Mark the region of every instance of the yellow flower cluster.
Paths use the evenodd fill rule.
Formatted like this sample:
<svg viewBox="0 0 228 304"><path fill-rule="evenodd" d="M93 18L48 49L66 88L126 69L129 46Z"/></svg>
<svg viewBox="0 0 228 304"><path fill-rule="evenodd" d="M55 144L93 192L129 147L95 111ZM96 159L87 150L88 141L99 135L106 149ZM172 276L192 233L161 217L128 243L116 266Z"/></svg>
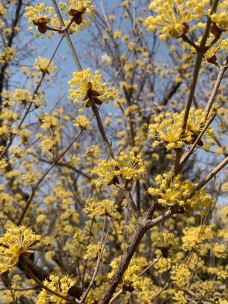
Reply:
<svg viewBox="0 0 228 304"><path fill-rule="evenodd" d="M126 290L132 293L135 289L136 290L139 302L135 302L137 303L141 303L150 304L153 298L159 290L155 287L150 279L140 276L140 272L142 272L148 265L148 263L145 258L141 257L136 257L131 260L130 264L123 277L123 282ZM115 271L119 264L119 258L115 259L115 261L114 259L110 265L112 269L112 270L108 275L109 279L113 277Z"/></svg>
<svg viewBox="0 0 228 304"><path fill-rule="evenodd" d="M43 34L47 31L47 24L50 23L51 20L53 16L54 11L53 7L48 7L42 2L35 6L27 6L25 9L25 16L28 20L29 24L34 25L36 28L37 26L38 31ZM30 30L34 29L32 28L34 27L30 27Z"/></svg>
<svg viewBox="0 0 228 304"><path fill-rule="evenodd" d="M88 129L90 126L90 120L84 115L79 115L75 120L74 126L79 127L84 130Z"/></svg>
<svg viewBox="0 0 228 304"><path fill-rule="evenodd" d="M205 114L204 110L191 108L190 111L186 130L183 138L182 133L182 127L184 112L178 113L162 113L158 115L152 117L152 122L149 126L149 137L155 139L152 145L154 147L158 146L160 143L164 143L167 150L175 149L183 147L186 144L192 144L196 139L200 132L201 128L205 121ZM208 128L204 136L209 137L213 135L213 130L210 128ZM197 144L200 146L204 146L204 142L202 140Z"/></svg>
<svg viewBox="0 0 228 304"><path fill-rule="evenodd" d="M69 30L70 33L79 32L83 29L84 26L88 26L92 23L89 17L94 16L95 9L91 1L87 0L69 0L65 2L60 2L60 7L64 14L64 22L66 26L70 25ZM40 33L44 34L47 30L51 30L51 35L57 31L61 31L61 26L59 22L58 16L54 12L53 7L47 6L42 2L36 6L27 6L25 12L25 16L28 20L29 24L34 25ZM33 25L30 29L31 30L33 29Z"/></svg>
<svg viewBox="0 0 228 304"><path fill-rule="evenodd" d="M168 258L170 254L170 250L171 250L176 246L178 245L178 242L174 234L169 232L156 232L158 233L153 233L153 238L152 242L154 246L158 248L158 250L157 251L160 256L164 258ZM164 264L168 263L168 259L167 261L163 261ZM162 265L162 261L160 261L160 268Z"/></svg>
<svg viewBox="0 0 228 304"><path fill-rule="evenodd" d="M185 210L188 211L194 210L198 207L204 206L208 208L211 204L212 200L210 195L206 193L204 189L199 190L191 199L188 198L191 192L196 185L190 181L186 180L182 180L182 176L180 175L174 176L172 171L171 171L155 177L155 182L158 187L150 187L147 192L152 196L158 197L157 198L158 203L164 206L173 206L175 205L184 206Z"/></svg>
<svg viewBox="0 0 228 304"><path fill-rule="evenodd" d="M116 215L116 211L117 207L112 201L106 200L99 201L92 199L90 199L86 201L86 205L84 209L84 210L88 215L91 219L92 218L100 216L106 216L115 217Z"/></svg>
<svg viewBox="0 0 228 304"><path fill-rule="evenodd" d="M3 17L7 16L7 11L5 7L4 8L3 4L0 4L0 16Z"/></svg>
<svg viewBox="0 0 228 304"><path fill-rule="evenodd" d="M145 25L149 31L153 31L158 30L160 39L165 40L171 38L176 38L180 37L188 32L189 27L187 23L193 20L194 16L187 6L188 1L178 0L154 0L150 3L149 8L157 15L148 17L145 22Z"/></svg>
<svg viewBox="0 0 228 304"><path fill-rule="evenodd" d="M2 51L0 53L0 65L2 65L9 62L10 61L14 58L15 54L15 49L11 47L7 47Z"/></svg>
<svg viewBox="0 0 228 304"><path fill-rule="evenodd" d="M181 304L187 304L188 302L186 296L185 298L185 293L182 291L177 291L174 295L173 297L174 303Z"/></svg>
<svg viewBox="0 0 228 304"><path fill-rule="evenodd" d="M33 66L36 70L40 71L45 74L45 73L49 74L55 71L55 67L53 63L54 62L50 62L49 59L42 57L39 56L35 61L33 65Z"/></svg>
<svg viewBox="0 0 228 304"><path fill-rule="evenodd" d="M191 273L190 272L187 266L188 265L183 264L179 264L172 267L171 274L171 278L173 282L177 287L181 289L185 287L187 284L190 278Z"/></svg>
<svg viewBox="0 0 228 304"><path fill-rule="evenodd" d="M216 13L215 13L211 15L211 20L218 26L220 30L225 31L227 31L228 29L228 0L221 0L223 1L219 1Z"/></svg>
<svg viewBox="0 0 228 304"><path fill-rule="evenodd" d="M122 151L115 159L105 161L105 160L100 161L96 169L92 170L92 173L97 175L100 178L94 182L98 186L103 183L109 185L118 183L118 177L122 178L126 181L136 180L139 179L140 174L143 174L145 170L144 164L140 154L135 154L134 150L129 152L131 153L126 153Z"/></svg>
<svg viewBox="0 0 228 304"><path fill-rule="evenodd" d="M85 101L85 107L91 107L93 102L98 105L102 104L104 101L108 101L114 99L117 94L116 89L109 87L108 83L102 81L102 76L100 72L96 70L94 75L92 74L91 69L87 69L79 72L74 72L72 78L69 82L70 86L70 93L69 97L76 105L81 101Z"/></svg>
<svg viewBox="0 0 228 304"><path fill-rule="evenodd" d="M52 115L47 114L45 115L41 118L41 128L45 130L49 130L54 128L58 126L58 121L56 117Z"/></svg>
<svg viewBox="0 0 228 304"><path fill-rule="evenodd" d="M212 239L213 235L211 228L209 226L204 229L202 229L202 226L197 226L199 227L188 227L183 230L182 245L184 250L188 250L197 249L197 248L203 241Z"/></svg>
<svg viewBox="0 0 228 304"><path fill-rule="evenodd" d="M22 254L29 255L33 252L35 248L34 246L38 244L41 240L41 236L34 234L31 229L23 226L19 227L15 227L8 230L4 235L0 237L0 275L10 270L17 265L19 259Z"/></svg>
<svg viewBox="0 0 228 304"><path fill-rule="evenodd" d="M74 280L67 276L63 276L62 278L56 275L50 275L49 279L44 281L44 285L53 291L54 291L61 295L66 297L68 296L68 292L71 287L74 286L75 282ZM51 294L49 294L46 290L42 290L38 296L36 303L37 304L47 304L52 303L61 304L65 304L68 302L55 295Z"/></svg>
<svg viewBox="0 0 228 304"><path fill-rule="evenodd" d="M77 33L81 31L82 30L84 26L90 26L91 22L90 16L91 17L93 17L95 12L95 8L91 1L89 0L68 0L65 2L60 2L60 7L63 12L65 12L65 16L68 18L64 21L67 26L71 21L72 18L74 21L70 28L70 33L77 32ZM58 21L55 17L52 24L55 26L58 26Z"/></svg>

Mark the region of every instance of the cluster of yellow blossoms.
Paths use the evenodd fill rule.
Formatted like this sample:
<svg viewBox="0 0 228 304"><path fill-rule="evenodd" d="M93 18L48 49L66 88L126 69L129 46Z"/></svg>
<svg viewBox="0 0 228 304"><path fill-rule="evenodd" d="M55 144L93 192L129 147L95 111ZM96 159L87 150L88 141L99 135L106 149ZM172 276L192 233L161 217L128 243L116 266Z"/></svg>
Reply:
<svg viewBox="0 0 228 304"><path fill-rule="evenodd" d="M201 130L202 126L205 122L205 111L198 109L198 110L191 108L189 113L189 117L186 130L183 137L182 134L182 127L184 115L184 112L178 113L173 113L166 112L152 117L152 121L149 127L149 137L155 139L152 145L154 147L158 146L160 143L164 143L167 150L182 148L186 144L191 144L195 141ZM213 135L213 131L212 128L208 128L203 137L209 137ZM199 146L207 147L202 140L198 142Z"/></svg>
<svg viewBox="0 0 228 304"><path fill-rule="evenodd" d="M42 57L38 56L35 61L33 65L33 67L37 70L43 72L41 73L45 73L49 74L55 71L55 67L53 63L54 62L50 62L49 59Z"/></svg>
<svg viewBox="0 0 228 304"><path fill-rule="evenodd" d="M100 72L96 70L94 75L92 74L91 69L87 69L79 72L74 72L72 78L69 82L70 86L69 91L70 93L69 98L76 104L84 100L86 107L91 107L93 102L98 105L102 104L105 101L109 101L114 99L117 94L116 90L109 86L108 82L102 82L102 76Z"/></svg>
<svg viewBox="0 0 228 304"><path fill-rule="evenodd" d="M158 30L159 36L161 40L166 40L170 38L178 38L186 34L189 30L189 29L193 22L195 22L199 28L202 28L203 24L200 19L202 17L209 14L209 7L210 1L208 0L199 1L193 0L154 0L150 3L149 8L154 12L154 16L149 16L145 21L145 26L149 31L153 31ZM210 16L211 19L217 26L221 31L228 31L228 26L227 7L228 3L227 0L222 0L224 1L219 1L217 11Z"/></svg>
<svg viewBox="0 0 228 304"><path fill-rule="evenodd" d="M45 280L43 284L51 290L61 295L61 296L68 297L68 292L71 287L74 286L75 282L74 280L67 276L63 276L62 278L56 275L50 275L50 277L46 280ZM36 303L39 304L59 303L64 304L68 302L55 295L49 293L45 290L43 289L38 296Z"/></svg>
<svg viewBox="0 0 228 304"><path fill-rule="evenodd" d="M210 195L206 193L204 189L199 190L193 197L189 199L190 194L196 185L190 181L186 180L183 180L181 175L174 176L171 171L155 177L155 182L157 187L152 187L148 188L148 193L152 196L158 197L158 203L164 206L173 206L175 205L184 206L185 210L188 211L194 210L198 207L202 206L209 207L212 201Z"/></svg>
<svg viewBox="0 0 228 304"><path fill-rule="evenodd" d="M50 22L53 17L54 11L53 7L49 7L45 6L45 4L41 2L36 6L35 7L31 6L27 6L25 9L25 17L29 19L28 20L29 24L33 25L37 27L40 33L45 33L47 30L47 24L50 23ZM34 29L33 28L31 25L30 30Z"/></svg>
<svg viewBox="0 0 228 304"><path fill-rule="evenodd" d="M74 18L75 21L72 25L69 30L70 33L76 32L80 32L83 28L85 26L90 26L91 22L90 16L91 17L93 17L95 12L95 8L91 1L89 0L68 0L65 2L60 2L60 7L63 12L65 12L65 15L67 19L65 20L65 24L67 25L71 22L71 18ZM55 17L53 21L53 26L58 26L58 22Z"/></svg>
<svg viewBox="0 0 228 304"><path fill-rule="evenodd" d="M171 278L172 280L179 289L180 287L180 289L185 287L189 281L191 273L186 264L184 264L174 265L171 271Z"/></svg>
<svg viewBox="0 0 228 304"><path fill-rule="evenodd" d="M92 199L90 199L86 201L86 205L84 208L84 210L89 217L92 218L103 216L107 216L112 217L116 216L117 212L116 211L117 207L113 202L109 200L105 200L99 201Z"/></svg>
<svg viewBox="0 0 228 304"><path fill-rule="evenodd" d="M140 175L144 173L145 171L144 163L142 159L140 154L136 154L132 151L128 154L122 151L115 159L105 161L103 160L99 162L97 167L91 172L96 175L100 178L94 182L98 186L104 183L108 185L114 184L118 184L118 178L120 177L126 181L136 180L139 179Z"/></svg>
<svg viewBox="0 0 228 304"><path fill-rule="evenodd" d="M65 17L64 22L66 26L70 25L69 31L70 33L79 32L83 29L84 26L89 26L91 23L90 17L94 15L94 7L91 2L92 1L86 0L69 0L65 2L60 2L60 7L63 12ZM50 6L46 6L43 2L35 6L30 6L26 7L25 16L28 20L31 25L30 29L31 31L34 25L40 33L44 34L47 30L51 30L51 35L57 31L61 31L61 26L58 18L56 14L54 14L54 9Z"/></svg>
<svg viewBox="0 0 228 304"><path fill-rule="evenodd" d="M15 49L11 47L7 47L2 51L0 53L0 65L2 65L9 62L14 58L15 54Z"/></svg>
<svg viewBox="0 0 228 304"><path fill-rule="evenodd" d="M40 242L41 236L34 234L31 229L23 226L19 227L14 227L8 230L0 239L0 274L2 274L13 269L17 264L21 255L23 254L28 255L32 254L36 245Z"/></svg>
<svg viewBox="0 0 228 304"><path fill-rule="evenodd" d="M125 298L126 298L124 302L128 302L127 299L129 296L130 298L130 293L135 291L137 292L137 302L135 303L141 303L150 304L158 292L159 290L152 282L149 278L141 276L140 274L148 265L148 264L145 258L141 257L136 257L131 260L131 261L129 266L124 275L122 280L123 284L122 287L124 291L124 293L129 292L126 296ZM108 275L109 279L113 277L115 271L118 267L119 263L119 258L117 258L112 261L110 265L112 270Z"/></svg>
<svg viewBox="0 0 228 304"><path fill-rule="evenodd" d="M217 25L220 30L224 31L228 31L228 1L226 0L221 0L223 1L219 1L218 6L216 12L211 15L211 20Z"/></svg>
<svg viewBox="0 0 228 304"><path fill-rule="evenodd" d="M79 127L83 130L85 130L89 128L91 123L90 124L90 120L84 115L80 115L76 117L75 121L74 126Z"/></svg>

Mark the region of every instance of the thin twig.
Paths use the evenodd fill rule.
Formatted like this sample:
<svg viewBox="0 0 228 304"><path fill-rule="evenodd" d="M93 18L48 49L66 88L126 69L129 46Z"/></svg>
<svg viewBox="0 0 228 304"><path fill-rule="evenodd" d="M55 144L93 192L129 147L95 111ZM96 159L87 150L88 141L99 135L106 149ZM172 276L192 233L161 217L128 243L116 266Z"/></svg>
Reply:
<svg viewBox="0 0 228 304"><path fill-rule="evenodd" d="M228 164L228 155L224 160L219 163L206 177L195 187L191 193L188 198L191 199L195 194L198 191L202 188L215 176Z"/></svg>
<svg viewBox="0 0 228 304"><path fill-rule="evenodd" d="M110 227L108 224L107 231L105 234L105 229L107 221L107 217L105 220L105 222L103 228L103 230L101 244L100 252L99 252L95 269L92 277L90 281L89 285L82 298L80 301L81 304L84 302L91 288L92 287L99 269L100 264L102 259L103 254L109 231L109 227Z"/></svg>
<svg viewBox="0 0 228 304"><path fill-rule="evenodd" d="M40 185L44 180L49 173L58 163L64 156L69 150L71 148L75 141L77 141L80 136L82 132L82 130L80 130L70 143L66 148L59 156L55 161L46 171L41 177L36 184L31 193L24 209L17 223L17 225L20 225L22 222L31 203L33 199L35 194L39 188Z"/></svg>
<svg viewBox="0 0 228 304"><path fill-rule="evenodd" d="M78 304L79 302L79 300L77 299L71 298L68 296L64 296L53 290L44 285L33 273L31 269L29 267L27 261L28 258L25 256L24 255L21 259L22 262L25 269L25 270L30 277L43 289L50 293L64 300L68 303L72 303L73 304L77 302Z"/></svg>
<svg viewBox="0 0 228 304"><path fill-rule="evenodd" d="M112 304L120 295L124 293L124 290L122 286L121 288L111 299L109 303L110 304Z"/></svg>
<svg viewBox="0 0 228 304"><path fill-rule="evenodd" d="M46 74L47 73L43 72L40 80L38 83L36 88L33 93L31 102L29 104L19 124L17 128L17 130L18 132L21 128L27 116L28 115L33 104L33 101L41 86ZM17 134L16 132L14 135L12 135L7 145L3 151L0 156L0 160L1 159L5 156L11 145L13 141ZM59 47L60 46L63 39L63 37L62 36L56 47L51 57L47 66L47 68L49 67L54 58Z"/></svg>
<svg viewBox="0 0 228 304"><path fill-rule="evenodd" d="M64 32L63 32L66 39L67 43L69 47L75 62L78 69L79 70L81 71L82 69L80 62L74 47L69 34L68 31L68 29L64 29ZM53 5L57 15L60 23L63 28L65 28L65 25L62 17L57 3L56 0L52 0Z"/></svg>
<svg viewBox="0 0 228 304"><path fill-rule="evenodd" d="M181 170L184 164L189 158L192 154L198 143L208 128L209 127L216 116L216 112L207 122L204 127L199 134L196 139L194 143L192 144L190 148L187 152L187 153L183 155L180 161L179 171L180 170Z"/></svg>
<svg viewBox="0 0 228 304"><path fill-rule="evenodd" d="M219 88L225 72L226 71L228 67L227 65L227 61L228 59L226 59L225 64L220 66L219 67L219 73L215 84L211 95L206 108L206 114L205 121L206 121L210 112L212 106L215 100Z"/></svg>

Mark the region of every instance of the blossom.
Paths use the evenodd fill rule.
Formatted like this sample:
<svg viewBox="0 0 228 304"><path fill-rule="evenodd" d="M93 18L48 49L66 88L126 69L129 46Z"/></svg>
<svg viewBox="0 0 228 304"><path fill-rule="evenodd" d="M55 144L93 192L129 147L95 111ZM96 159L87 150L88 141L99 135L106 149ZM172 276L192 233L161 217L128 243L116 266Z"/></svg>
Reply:
<svg viewBox="0 0 228 304"><path fill-rule="evenodd" d="M36 6L27 6L25 9L25 16L28 20L29 24L34 25L35 25L40 33L44 34L47 30L47 24L49 24L51 20L53 13L54 12L53 7L49 7L45 6L45 4L41 2L41 3Z"/></svg>
<svg viewBox="0 0 228 304"><path fill-rule="evenodd" d="M92 218L100 216L109 216L111 217L116 216L116 211L117 207L113 202L109 200L105 200L99 201L92 199L90 199L86 201L86 206L84 207L84 211L87 213L90 218Z"/></svg>
<svg viewBox="0 0 228 304"><path fill-rule="evenodd" d="M217 25L219 29L223 31L227 31L228 29L228 0L221 0L223 1L219 1L216 13L214 13L210 16L212 21Z"/></svg>
<svg viewBox="0 0 228 304"><path fill-rule="evenodd" d="M150 3L149 8L156 14L153 16L149 16L145 21L145 26L149 31L153 31L158 30L159 35L160 39L165 40L172 38L178 38L184 35L188 32L189 28L189 23L193 21L197 22L200 18L202 16L207 14L207 9L209 4L209 0L198 1L194 0L186 0L188 1L180 0L154 0Z"/></svg>
<svg viewBox="0 0 228 304"><path fill-rule="evenodd" d="M166 173L156 176L155 179L156 187L152 187L148 188L148 193L153 196L157 197L158 203L164 206L172 206L176 205L183 206L186 211L188 210L190 211L195 209L201 206L209 207L212 201L210 195L206 193L205 189L200 189L192 198L188 198L195 187L197 185L188 180L183 180L181 175L174 176L172 171Z"/></svg>
<svg viewBox="0 0 228 304"><path fill-rule="evenodd" d="M49 130L56 127L57 125L58 127L58 121L56 117L48 114L44 115L41 119L41 128L45 130Z"/></svg>
<svg viewBox="0 0 228 304"><path fill-rule="evenodd" d="M7 47L2 51L0 53L0 64L2 65L6 63L11 61L14 58L15 54L15 49L11 47Z"/></svg>
<svg viewBox="0 0 228 304"><path fill-rule="evenodd" d="M43 72L41 73L45 73L49 74L55 71L55 67L52 61L51 63L50 60L46 58L38 56L33 65L33 67L37 70Z"/></svg>
<svg viewBox="0 0 228 304"><path fill-rule="evenodd" d="M102 76L100 72L96 69L94 76L89 68L78 72L74 72L72 78L69 82L70 86L70 94L69 98L77 105L80 101L85 101L85 107L92 107L92 100L95 104L99 105L106 101L112 100L116 95L116 89L109 87L108 83L102 81Z"/></svg>
<svg viewBox="0 0 228 304"><path fill-rule="evenodd" d="M91 1L89 0L68 0L65 2L60 2L60 7L64 14L67 18L64 23L67 25L71 22L72 19L74 21L70 27L69 30L70 33L74 33L74 32L78 33L82 30L83 30L84 26L90 26L91 22L91 17L93 17L95 12L95 8ZM58 26L58 21L55 16L51 25Z"/></svg>
<svg viewBox="0 0 228 304"><path fill-rule="evenodd" d="M186 304L188 303L187 301L187 297L186 299L185 295L183 291L178 291L174 294L173 301L174 299L174 303L181 304Z"/></svg>
<svg viewBox="0 0 228 304"><path fill-rule="evenodd" d="M188 25L187 23L191 21L192 17L185 4L184 1L173 0L169 1L159 0L155 0L150 3L149 8L155 12L157 16L150 16L145 20L145 25L149 31L154 31L158 29L160 38L164 40L171 38L176 38L180 37L188 31Z"/></svg>
<svg viewBox="0 0 228 304"><path fill-rule="evenodd" d="M149 137L155 139L155 140L151 146L155 147L161 143L164 143L167 150L182 148L186 144L192 144L196 139L200 132L202 126L205 122L205 111L198 109L190 108L189 116L185 133L182 136L182 127L184 115L184 112L178 113L162 113L158 115L154 115L152 118L152 122L149 126ZM213 136L213 130L209 127L205 133L206 138ZM202 139L198 142L198 146L205 146Z"/></svg>
<svg viewBox="0 0 228 304"><path fill-rule="evenodd" d="M74 126L79 127L82 129L86 130L87 129L90 127L90 120L84 115L79 115L75 120Z"/></svg>
<svg viewBox="0 0 228 304"><path fill-rule="evenodd" d="M140 174L143 174L145 170L144 164L140 154L135 154L132 150L128 154L122 151L115 159L105 161L103 160L99 162L97 167L91 172L99 177L99 180L94 183L98 185L104 183L108 185L114 184L118 183L118 177L122 178L126 181L136 180L139 179Z"/></svg>
<svg viewBox="0 0 228 304"><path fill-rule="evenodd" d="M177 288L184 288L187 284L190 278L191 273L190 272L187 266L188 265L182 264L178 264L180 265L174 265L171 271L171 278L174 283L179 287Z"/></svg>
<svg viewBox="0 0 228 304"><path fill-rule="evenodd" d="M48 279L43 282L43 284L51 290L54 291L63 296L66 297L68 296L68 292L71 287L74 286L75 282L74 280L67 276L60 277L56 275L50 275ZM46 290L42 290L39 294L36 303L39 304L45 304L52 303L65 304L68 302L55 295L51 294L49 294Z"/></svg>
<svg viewBox="0 0 228 304"><path fill-rule="evenodd" d="M17 265L20 257L22 254L28 255L32 254L35 249L34 245L35 246L41 241L41 236L34 234L31 229L24 226L15 227L8 230L4 235L0 237L0 275L10 270Z"/></svg>

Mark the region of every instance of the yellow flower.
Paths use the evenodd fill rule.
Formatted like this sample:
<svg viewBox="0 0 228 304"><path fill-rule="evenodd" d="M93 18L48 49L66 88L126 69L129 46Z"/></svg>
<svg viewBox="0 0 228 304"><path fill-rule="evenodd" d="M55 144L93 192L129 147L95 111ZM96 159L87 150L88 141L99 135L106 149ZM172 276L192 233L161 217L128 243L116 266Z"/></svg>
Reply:
<svg viewBox="0 0 228 304"><path fill-rule="evenodd" d="M192 19L191 13L188 10L184 1L173 0L169 1L161 0L155 0L150 3L149 8L156 13L156 16L151 16L146 19L145 25L149 31L154 31L158 29L160 38L164 40L171 38L177 38L188 32L188 27L187 23L191 21Z"/></svg>
<svg viewBox="0 0 228 304"><path fill-rule="evenodd" d="M69 82L70 86L70 94L69 98L77 105L80 101L85 101L85 107L92 107L92 101L99 106L102 102L107 101L114 99L117 94L115 89L109 87L108 83L102 81L102 76L100 72L96 69L94 76L90 69L89 69L78 72L74 72L72 78Z"/></svg>
<svg viewBox="0 0 228 304"><path fill-rule="evenodd" d="M182 134L182 127L184 112L178 113L173 114L168 112L159 114L152 117L152 122L149 126L149 137L155 139L152 145L154 147L158 146L160 143L164 143L167 150L175 149L183 147L186 144L192 144L196 139L200 132L201 128L205 121L205 111L201 110L197 110L191 107L189 114L186 131L183 138ZM205 133L204 137L211 137L213 134L213 130L209 127ZM202 140L198 142L198 146L206 146Z"/></svg>
<svg viewBox="0 0 228 304"><path fill-rule="evenodd" d="M82 129L86 130L87 129L90 127L90 121L87 117L83 115L79 115L75 120L74 126L79 127Z"/></svg>
<svg viewBox="0 0 228 304"><path fill-rule="evenodd" d="M117 207L112 201L106 200L99 201L92 199L90 199L86 201L86 205L84 209L84 210L88 215L91 219L92 218L99 216L112 216L110 217L116 216L116 211Z"/></svg>
<svg viewBox="0 0 228 304"><path fill-rule="evenodd" d="M186 304L188 303L187 301L187 297L186 299L185 295L183 291L178 291L174 294L173 301L174 299L174 303L181 304Z"/></svg>
<svg viewBox="0 0 228 304"><path fill-rule="evenodd" d="M14 58L15 54L15 49L11 47L7 47L2 51L0 53L0 64L2 65L10 61Z"/></svg>
<svg viewBox="0 0 228 304"><path fill-rule="evenodd" d="M45 280L43 284L47 287L53 291L54 291L61 295L66 297L68 296L68 292L71 287L74 286L75 282L74 280L67 276L63 276L62 278L56 275L50 275L49 279ZM68 302L52 294L49 294L46 290L42 290L38 296L36 303L37 304L47 304L52 303L60 304L65 304Z"/></svg>
<svg viewBox="0 0 228 304"><path fill-rule="evenodd" d="M219 1L216 13L212 14L211 16L211 20L216 23L216 24L219 28L219 29L223 31L227 31L228 29L228 0L221 0L223 1Z"/></svg>
<svg viewBox="0 0 228 304"><path fill-rule="evenodd" d="M65 2L60 2L60 7L63 12L68 19L64 21L67 26L71 21L73 18L73 22L69 29L70 34L75 32L78 33L82 30L83 30L84 26L90 26L91 22L91 17L93 17L95 12L95 8L91 1L87 0L68 0ZM52 22L52 26L59 27L59 21L57 17L55 17Z"/></svg>
<svg viewBox="0 0 228 304"><path fill-rule="evenodd" d="M130 153L121 152L115 159L105 161L103 160L99 162L97 168L91 171L92 173L97 175L100 179L94 182L98 185L104 183L109 185L118 183L118 177L122 177L125 181L135 180L139 179L140 175L144 173L145 169L143 161L140 154L135 155L134 151L130 151Z"/></svg>
<svg viewBox="0 0 228 304"><path fill-rule="evenodd" d="M180 175L174 176L172 171L156 176L155 181L157 187L151 187L148 189L148 193L153 196L157 197L158 203L165 206L172 206L176 205L183 206L186 211L190 211L194 210L198 207L203 206L208 207L212 204L211 196L203 189L199 190L191 199L188 198L191 192L196 185L190 181L186 180L182 180L182 176Z"/></svg>
<svg viewBox="0 0 228 304"><path fill-rule="evenodd" d="M57 125L58 127L58 122L57 118L51 115L47 114L45 115L41 118L41 128L47 130L49 130L56 127Z"/></svg>
<svg viewBox="0 0 228 304"><path fill-rule="evenodd" d="M0 274L10 270L17 265L19 259L22 254L29 255L35 250L34 244L35 245L40 242L41 236L34 234L31 229L23 226L19 227L15 227L8 230L0 239Z"/></svg>
<svg viewBox="0 0 228 304"><path fill-rule="evenodd" d="M33 67L37 70L42 71L40 72L49 74L55 71L55 67L53 63L54 62L50 62L49 59L42 57L39 56L35 61L33 65Z"/></svg>
<svg viewBox="0 0 228 304"><path fill-rule="evenodd" d="M191 273L190 272L188 268L185 264L174 265L171 271L171 278L174 284L180 288L184 288L187 284L190 278Z"/></svg>
<svg viewBox="0 0 228 304"><path fill-rule="evenodd" d="M25 9L25 16L28 20L29 24L34 25L35 25L40 33L44 34L47 30L47 24L50 23L52 16L54 11L52 7L49 7L45 6L45 4L41 2L41 3L36 6L27 6ZM32 28L33 27L29 28L32 29Z"/></svg>

